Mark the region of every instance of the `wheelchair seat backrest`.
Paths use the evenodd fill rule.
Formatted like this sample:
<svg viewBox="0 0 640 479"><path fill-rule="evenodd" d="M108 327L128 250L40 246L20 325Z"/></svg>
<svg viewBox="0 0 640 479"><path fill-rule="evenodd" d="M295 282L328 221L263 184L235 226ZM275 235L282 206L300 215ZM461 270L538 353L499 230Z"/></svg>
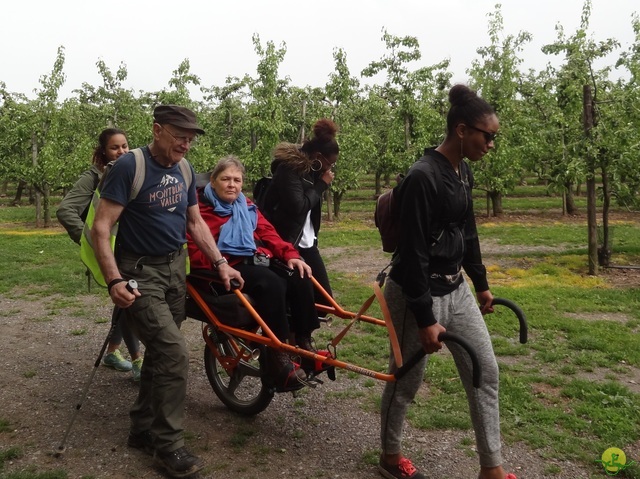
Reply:
<svg viewBox="0 0 640 479"><path fill-rule="evenodd" d="M196 276L190 275L188 280L205 302L219 321L223 324L238 328L245 329L255 328L257 324L247 309L234 293L224 291L224 288L213 280L210 280ZM187 295L186 302L186 316L204 322L208 322L205 312L201 309L193 298ZM245 298L253 305L254 304L251 298L245 294Z"/></svg>

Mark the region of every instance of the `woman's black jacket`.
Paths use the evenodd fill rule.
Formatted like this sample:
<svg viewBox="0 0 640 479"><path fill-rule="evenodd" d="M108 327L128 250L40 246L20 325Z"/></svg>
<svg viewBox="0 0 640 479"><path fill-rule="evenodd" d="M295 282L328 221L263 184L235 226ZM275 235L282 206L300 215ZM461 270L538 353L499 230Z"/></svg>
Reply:
<svg viewBox="0 0 640 479"><path fill-rule="evenodd" d="M471 193L473 182L472 172L466 162L461 161L459 165L460 176L455 172L451 163L441 154L433 149L427 149L423 157L412 166L397 191L398 210L400 215L398 242L390 277L401 286L408 306L414 314L420 328L436 323L432 310L432 296L443 296L455 290L463 280L462 275L451 284L446 281L442 275L454 275L463 268L472 281L476 292L482 292L489 289L486 277L486 269L482 263Z"/></svg>
<svg viewBox="0 0 640 479"><path fill-rule="evenodd" d="M315 177L314 172L302 173L295 170L287 161L280 161L276 158L272 163L273 178L266 194L265 203L263 214L274 226L281 237L297 247L300 240L308 212L311 211L310 218L317 238L321 220L322 195L329 186L320 179Z"/></svg>

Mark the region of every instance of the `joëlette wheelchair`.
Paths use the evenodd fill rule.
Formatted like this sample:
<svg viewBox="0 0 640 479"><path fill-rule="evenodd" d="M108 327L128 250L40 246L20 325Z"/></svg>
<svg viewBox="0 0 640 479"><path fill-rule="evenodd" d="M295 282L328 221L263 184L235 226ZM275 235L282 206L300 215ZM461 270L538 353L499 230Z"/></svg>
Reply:
<svg viewBox="0 0 640 479"><path fill-rule="evenodd" d="M387 382L398 380L426 354L423 350L418 351L404 363L381 289L386 274L382 271L374 284L374 294L365 302L357 313L345 310L312 278L313 285L325 299L326 304L315 304L321 318L333 316L348 320L348 324L329 342L326 349L315 352L307 351L279 340L254 308L251 298L244 294L233 283L231 292L224 291L217 274L209 270L191 270L187 280L187 316L203 322L202 334L205 342L204 361L207 376L215 395L232 411L245 415L254 415L263 411L270 403L276 392L281 392L267 372L266 358L271 348L289 353L293 357L300 358L300 364L307 374L305 385L315 387L323 381L318 377L325 372L329 379L335 380L335 369L343 369ZM396 362L397 368L394 374L378 372L338 359L336 347L357 320L387 329ZM457 342L467 351L473 366L473 382L475 387L480 387L481 373L476 355L469 343L462 337L446 332L440 335L439 340ZM518 317L520 328L520 342L524 344L527 340L527 325L525 315L514 302L496 297L493 304L506 306ZM364 314L376 297L386 320L381 320Z"/></svg>

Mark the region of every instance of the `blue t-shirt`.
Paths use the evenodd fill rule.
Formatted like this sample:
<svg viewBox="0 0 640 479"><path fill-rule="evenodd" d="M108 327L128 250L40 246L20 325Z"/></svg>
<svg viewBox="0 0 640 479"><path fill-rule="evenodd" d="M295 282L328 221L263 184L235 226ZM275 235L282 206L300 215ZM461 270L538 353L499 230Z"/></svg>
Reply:
<svg viewBox="0 0 640 479"><path fill-rule="evenodd" d="M146 256L160 256L176 251L186 242L186 218L187 208L197 204L195 181L191 182L189 189L178 164L168 168L161 165L152 158L148 147L143 147L146 168L144 182L137 196L133 201L129 201L135 170L135 158L132 152L123 155L113 166L101 188L101 198L106 198L126 207L119 219L117 244L127 251ZM193 175L193 168L189 165Z"/></svg>

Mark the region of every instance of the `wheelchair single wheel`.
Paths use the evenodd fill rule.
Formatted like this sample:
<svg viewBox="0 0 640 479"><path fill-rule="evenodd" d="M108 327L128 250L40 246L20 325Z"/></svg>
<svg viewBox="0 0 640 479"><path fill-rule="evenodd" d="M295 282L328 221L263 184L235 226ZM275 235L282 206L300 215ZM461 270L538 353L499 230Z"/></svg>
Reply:
<svg viewBox="0 0 640 479"><path fill-rule="evenodd" d="M204 352L204 363L208 379L215 394L230 410L244 415L254 415L263 411L270 403L274 395L274 390L263 385L260 361L243 349L238 340L219 332L211 332L211 338L215 347L215 352L207 345Z"/></svg>

